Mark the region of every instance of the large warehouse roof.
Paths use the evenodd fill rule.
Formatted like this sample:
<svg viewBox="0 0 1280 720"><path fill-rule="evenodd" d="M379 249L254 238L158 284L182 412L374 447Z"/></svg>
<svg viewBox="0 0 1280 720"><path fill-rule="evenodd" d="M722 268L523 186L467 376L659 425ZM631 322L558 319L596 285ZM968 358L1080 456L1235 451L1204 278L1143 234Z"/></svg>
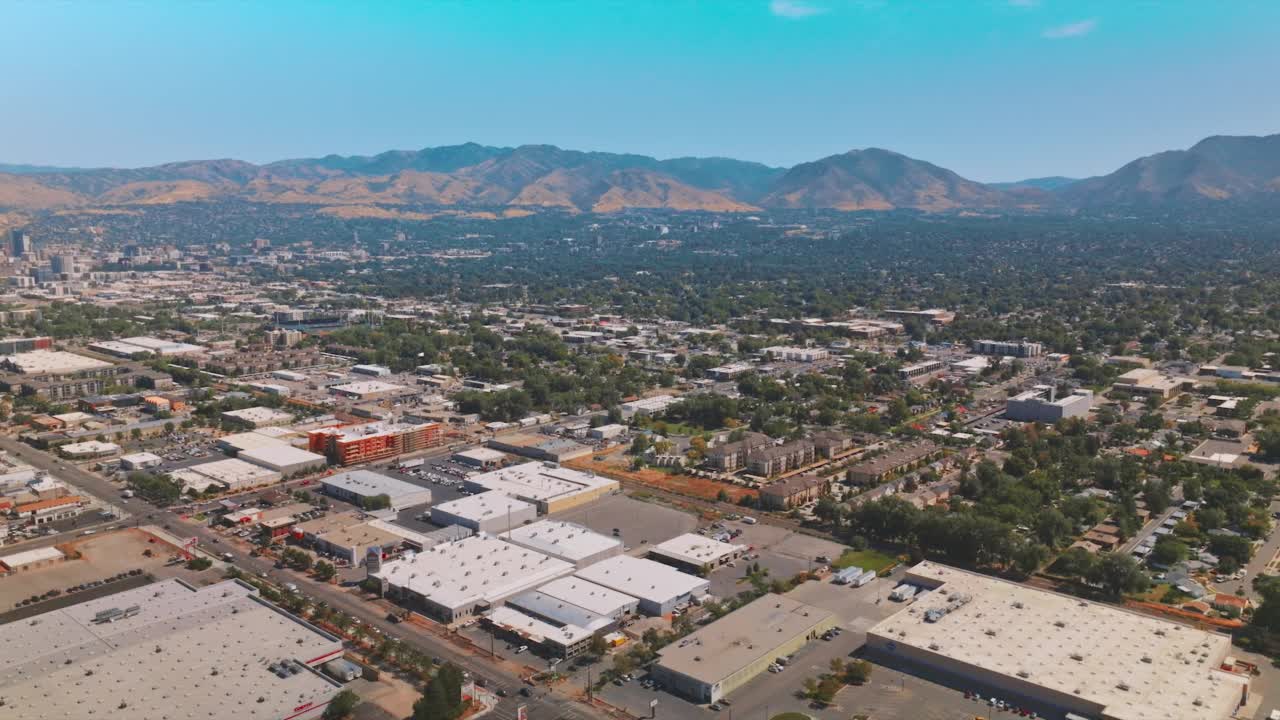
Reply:
<svg viewBox="0 0 1280 720"><path fill-rule="evenodd" d="M833 613L771 592L686 637L680 643L667 646L660 651L659 664L665 668L708 684L713 685L764 658L774 656L779 646L807 633L832 618Z"/></svg>
<svg viewBox="0 0 1280 720"><path fill-rule="evenodd" d="M535 506L500 493L485 492L434 505L433 509L454 517L461 518L479 523L488 521L492 519L505 517L509 514L515 516L521 513L532 512Z"/></svg>
<svg viewBox="0 0 1280 720"><path fill-rule="evenodd" d="M440 544L416 554L411 558L394 560L386 563L376 575L395 586L406 588L444 607L457 608L485 601L494 602L572 572L573 565L486 535L479 535L453 543Z"/></svg>
<svg viewBox="0 0 1280 720"><path fill-rule="evenodd" d="M245 450L239 452L237 457L246 461L275 470L289 469L298 466L320 465L326 463L326 457L282 443L275 443Z"/></svg>
<svg viewBox="0 0 1280 720"><path fill-rule="evenodd" d="M22 373L38 375L43 374L59 375L110 367L112 363L73 353L55 350L41 349L3 357L3 360Z"/></svg>
<svg viewBox="0 0 1280 720"><path fill-rule="evenodd" d="M273 719L295 715L301 706L322 704L338 691L336 685L301 663L311 664L343 652L340 640L256 598L256 590L238 581L226 581L197 590L176 580L168 580L0 626L0 690L7 714L29 720L89 717L91 710L104 717L178 720L220 717ZM281 677L267 668L284 659L297 669Z"/></svg>
<svg viewBox="0 0 1280 720"><path fill-rule="evenodd" d="M664 564L620 554L584 568L577 573L577 577L656 604L663 604L687 594L697 594L705 590L710 584L706 579L687 574Z"/></svg>
<svg viewBox="0 0 1280 720"><path fill-rule="evenodd" d="M539 587L538 593L574 604L589 612L601 615L616 615L630 606L633 610L637 599L626 594L577 577L563 577Z"/></svg>
<svg viewBox="0 0 1280 720"><path fill-rule="evenodd" d="M1029 683L1097 705L1102 715L1119 720L1171 720L1230 717L1240 699L1244 679L1218 669L1232 647L1230 638L1157 618L926 562L913 567L904 580L938 589L872 628L868 633L896 644L1009 678L1013 682Z"/></svg>
<svg viewBox="0 0 1280 720"><path fill-rule="evenodd" d="M621 549L622 544L620 540L600 534L580 525L562 521L542 520L537 522L515 528L508 533L503 533L502 537L515 544L535 550L574 563L608 552Z"/></svg>
<svg viewBox="0 0 1280 720"><path fill-rule="evenodd" d="M362 497L370 497L385 494L394 502L397 497L430 491L425 488L379 473L367 470L354 470L336 474L321 480L323 485L338 488Z"/></svg>
<svg viewBox="0 0 1280 720"><path fill-rule="evenodd" d="M529 462L475 475L468 478L466 482L471 485L498 492L530 502L545 502L585 492L618 487L618 482L609 478L558 466L537 462Z"/></svg>

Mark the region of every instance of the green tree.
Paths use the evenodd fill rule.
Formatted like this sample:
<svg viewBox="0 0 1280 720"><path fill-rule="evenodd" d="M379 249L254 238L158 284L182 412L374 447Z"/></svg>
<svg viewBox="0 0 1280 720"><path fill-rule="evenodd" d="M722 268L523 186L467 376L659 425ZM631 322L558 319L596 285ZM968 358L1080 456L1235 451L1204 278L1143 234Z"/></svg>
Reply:
<svg viewBox="0 0 1280 720"><path fill-rule="evenodd" d="M1150 557L1151 562L1158 566L1167 567L1188 557L1189 549L1185 543L1171 536L1164 536L1157 540Z"/></svg>
<svg viewBox="0 0 1280 720"><path fill-rule="evenodd" d="M344 689L333 697L323 713L323 720L344 720L350 716L354 709L360 702L360 697L355 693L348 689Z"/></svg>
<svg viewBox="0 0 1280 720"><path fill-rule="evenodd" d="M1119 553L1107 553L1100 558L1089 574L1088 579L1092 582L1100 584L1104 592L1112 598L1118 598L1124 594L1140 592L1148 587L1149 579L1132 556Z"/></svg>
<svg viewBox="0 0 1280 720"><path fill-rule="evenodd" d="M314 577L321 582L326 582L333 578L336 574L336 567L330 563L322 560L316 562L314 568Z"/></svg>

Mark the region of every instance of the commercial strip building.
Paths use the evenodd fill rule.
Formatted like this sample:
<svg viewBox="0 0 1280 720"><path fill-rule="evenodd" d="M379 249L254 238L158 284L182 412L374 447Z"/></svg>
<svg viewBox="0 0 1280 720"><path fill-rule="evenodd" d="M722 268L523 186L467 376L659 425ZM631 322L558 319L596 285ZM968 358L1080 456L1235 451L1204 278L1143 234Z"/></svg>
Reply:
<svg viewBox="0 0 1280 720"><path fill-rule="evenodd" d="M972 343L973 352L984 355L1006 356L1020 358L1028 358L1037 357L1043 354L1043 347L1041 343L1025 341L1011 341L977 340Z"/></svg>
<svg viewBox="0 0 1280 720"><path fill-rule="evenodd" d="M767 670L776 658L791 654L839 623L835 613L776 594L769 593L661 650L650 674L667 690L699 703L716 702Z"/></svg>
<svg viewBox="0 0 1280 720"><path fill-rule="evenodd" d="M1249 678L1228 671L1231 638L1104 604L1094 603L925 561L909 570L902 581L929 591L927 595L867 631L867 647L875 654L945 674L1019 701L1101 720L1146 720L1182 718L1226 720L1248 696Z"/></svg>
<svg viewBox="0 0 1280 720"><path fill-rule="evenodd" d="M639 612L654 616L667 615L672 611L706 595L709 588L709 581L680 571L661 563L620 554L577 571L577 577L624 594L637 598Z"/></svg>
<svg viewBox="0 0 1280 720"><path fill-rule="evenodd" d="M131 720L137 719L234 717L249 720L314 720L341 688L315 668L342 655L341 640L260 599L252 586L234 579L197 589L178 580L166 580L0 626L0 697L4 698L4 715L32 720L62 720L98 716Z"/></svg>
<svg viewBox="0 0 1280 720"><path fill-rule="evenodd" d="M432 494L429 489L372 471L362 469L339 473L321 480L321 491L328 495L364 507L374 498L385 495L391 503L389 507L395 510L431 502Z"/></svg>
<svg viewBox="0 0 1280 720"><path fill-rule="evenodd" d="M704 573L740 557L746 552L748 546L731 544L693 533L685 533L650 548L649 559L691 572Z"/></svg>
<svg viewBox="0 0 1280 720"><path fill-rule="evenodd" d="M381 582L384 594L408 607L447 623L459 621L495 608L507 598L574 572L571 564L487 535L478 535L455 542L440 544L410 556L386 562L377 572L370 574Z"/></svg>
<svg viewBox="0 0 1280 720"><path fill-rule="evenodd" d="M465 479L465 487L472 492L494 491L535 505L541 515L567 510L598 499L618 491L620 486L617 480L548 463L529 462L471 476Z"/></svg>
<svg viewBox="0 0 1280 720"><path fill-rule="evenodd" d="M308 450L327 456L333 464L342 466L391 458L404 454L425 450L439 445L443 439L443 429L439 423L410 424L372 423L318 429L308 433Z"/></svg>
<svg viewBox="0 0 1280 720"><path fill-rule="evenodd" d="M1056 388L1045 385L1037 385L1032 389L1008 398L1006 406L1006 418L1022 422L1037 422L1052 424L1070 417L1086 417L1091 409L1093 400L1093 391L1079 388L1063 398L1056 398Z"/></svg>
<svg viewBox="0 0 1280 720"><path fill-rule="evenodd" d="M478 533L502 533L537 519L537 507L531 504L496 492L485 492L438 504L431 508L431 522L442 527L460 525Z"/></svg>
<svg viewBox="0 0 1280 720"><path fill-rule="evenodd" d="M623 552L623 544L619 539L606 536L574 523L546 519L514 528L509 532L502 533L500 537L509 542L573 564L578 569Z"/></svg>

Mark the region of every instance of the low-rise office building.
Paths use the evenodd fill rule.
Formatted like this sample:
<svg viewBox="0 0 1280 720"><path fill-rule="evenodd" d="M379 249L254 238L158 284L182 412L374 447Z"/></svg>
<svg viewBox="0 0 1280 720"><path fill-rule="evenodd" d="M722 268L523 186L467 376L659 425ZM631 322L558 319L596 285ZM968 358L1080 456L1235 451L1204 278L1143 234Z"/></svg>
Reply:
<svg viewBox="0 0 1280 720"><path fill-rule="evenodd" d="M122 469L127 470L141 470L159 466L163 463L163 458L155 454L147 452L139 452L125 455L120 458L120 464Z"/></svg>
<svg viewBox="0 0 1280 720"><path fill-rule="evenodd" d="M667 690L699 703L714 703L766 671L779 657L791 654L837 625L839 621L835 613L773 593L769 593L687 636L679 643L673 643L663 648L651 671L652 676Z"/></svg>
<svg viewBox="0 0 1280 720"><path fill-rule="evenodd" d="M868 630L867 645L872 654L951 676L981 692L1022 698L1044 710L1106 720L1151 720L1155 718L1190 718L1221 720L1231 717L1248 696L1249 678L1223 669L1232 650L1230 637L1112 606L1083 600L925 561L909 570L902 582L930 591L926 600L917 601Z"/></svg>
<svg viewBox="0 0 1280 720"><path fill-rule="evenodd" d="M1006 418L1022 422L1036 422L1053 424L1070 417L1086 417L1092 407L1093 395L1092 391L1085 389L1079 389L1062 398L1056 398L1056 390L1052 386L1038 385L1032 389L1008 398L1006 406Z"/></svg>
<svg viewBox="0 0 1280 720"><path fill-rule="evenodd" d="M1144 397L1154 397L1162 401L1169 399L1182 390L1183 381L1167 376L1157 370L1145 368L1138 368L1125 373L1116 378L1112 386L1113 390L1123 391L1132 395Z"/></svg>
<svg viewBox="0 0 1280 720"><path fill-rule="evenodd" d="M830 352L824 348L817 348L782 346L766 347L763 352L770 360L793 362L810 363L830 358Z"/></svg>
<svg viewBox="0 0 1280 720"><path fill-rule="evenodd" d="M492 610L509 597L573 572L573 565L487 535L478 535L455 542L439 544L422 552L387 562L372 576L378 578L386 595L406 606L447 623L457 622Z"/></svg>
<svg viewBox="0 0 1280 720"><path fill-rule="evenodd" d="M577 571L577 577L627 595L637 598L639 612L655 616L665 615L706 595L709 588L709 580L682 572L665 564L626 555L618 555Z"/></svg>

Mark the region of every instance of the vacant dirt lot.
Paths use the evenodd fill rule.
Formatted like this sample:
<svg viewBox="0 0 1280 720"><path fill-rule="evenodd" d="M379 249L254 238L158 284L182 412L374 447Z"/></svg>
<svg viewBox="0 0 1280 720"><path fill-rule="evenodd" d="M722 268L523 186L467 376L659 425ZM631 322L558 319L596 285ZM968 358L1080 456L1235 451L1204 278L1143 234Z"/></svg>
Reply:
<svg viewBox="0 0 1280 720"><path fill-rule="evenodd" d="M632 470L622 447L607 450L602 461L592 459L602 455L588 456L566 462L567 466L582 470L587 470L623 481L706 500L716 500L721 492L726 493L730 501L735 503L745 496L757 497L759 492L753 489L696 477L680 473L671 473L652 469Z"/></svg>
<svg viewBox="0 0 1280 720"><path fill-rule="evenodd" d="M70 558L61 562L0 578L0 609L11 608L23 599L55 589L65 591L69 587L107 578L137 568L152 573L163 567L174 551L172 547L159 541L150 543L151 536L141 530L130 528L117 531L89 536L56 547ZM154 556L149 558L143 554L150 548ZM77 552L81 555L77 558L73 555Z"/></svg>

